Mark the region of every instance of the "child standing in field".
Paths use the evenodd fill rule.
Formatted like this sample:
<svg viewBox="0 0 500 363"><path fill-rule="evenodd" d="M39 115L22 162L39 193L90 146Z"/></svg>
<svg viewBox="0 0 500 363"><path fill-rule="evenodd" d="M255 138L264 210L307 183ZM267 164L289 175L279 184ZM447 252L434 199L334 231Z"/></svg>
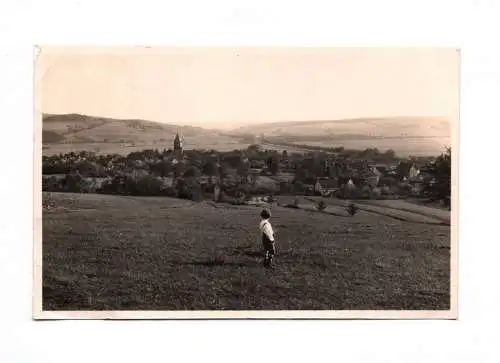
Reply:
<svg viewBox="0 0 500 363"><path fill-rule="evenodd" d="M263 210L260 215L262 219L259 225L260 230L262 238L262 243L264 248L265 256L264 262L264 266L268 268L272 267L273 258L276 252L275 246L275 242L274 233L272 226L269 220L271 216L270 212L267 210Z"/></svg>

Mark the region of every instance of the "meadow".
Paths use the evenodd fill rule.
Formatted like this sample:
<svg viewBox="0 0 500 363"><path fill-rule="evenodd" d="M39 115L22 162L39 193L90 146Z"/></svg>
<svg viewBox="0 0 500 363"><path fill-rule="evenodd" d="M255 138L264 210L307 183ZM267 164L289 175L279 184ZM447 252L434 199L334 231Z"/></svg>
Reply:
<svg viewBox="0 0 500 363"><path fill-rule="evenodd" d="M275 271L262 268L261 247L257 228L260 208L251 206L237 206L159 197L134 197L91 194L43 193L43 310L338 310L448 310L450 305L450 225L429 222L420 217L434 218L416 205L413 210L402 210L407 206L371 206L375 211L362 208L355 216L349 217L343 211L343 201L332 201L324 213L307 209L292 209L277 205L271 208L279 245ZM395 218L391 213L406 213L416 218ZM307 199L301 201L306 208Z"/></svg>

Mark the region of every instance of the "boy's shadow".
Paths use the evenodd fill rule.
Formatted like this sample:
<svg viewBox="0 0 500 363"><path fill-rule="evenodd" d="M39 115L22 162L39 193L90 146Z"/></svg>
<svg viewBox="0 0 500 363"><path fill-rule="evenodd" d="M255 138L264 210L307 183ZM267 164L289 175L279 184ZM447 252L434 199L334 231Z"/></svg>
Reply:
<svg viewBox="0 0 500 363"><path fill-rule="evenodd" d="M256 258L265 256L263 251L256 251L254 245L248 245L246 246L239 246L233 249L230 253L230 255L235 256L239 256L243 255Z"/></svg>

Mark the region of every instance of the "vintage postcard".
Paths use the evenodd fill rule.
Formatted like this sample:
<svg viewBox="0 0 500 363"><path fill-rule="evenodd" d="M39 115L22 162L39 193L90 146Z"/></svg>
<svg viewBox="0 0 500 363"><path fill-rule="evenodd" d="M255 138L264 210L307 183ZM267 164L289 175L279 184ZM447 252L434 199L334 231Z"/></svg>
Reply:
<svg viewBox="0 0 500 363"><path fill-rule="evenodd" d="M457 319L458 193L458 153L460 50L450 48L335 48L225 47L215 48L133 47L40 47L35 50L35 204L33 317L37 319Z"/></svg>

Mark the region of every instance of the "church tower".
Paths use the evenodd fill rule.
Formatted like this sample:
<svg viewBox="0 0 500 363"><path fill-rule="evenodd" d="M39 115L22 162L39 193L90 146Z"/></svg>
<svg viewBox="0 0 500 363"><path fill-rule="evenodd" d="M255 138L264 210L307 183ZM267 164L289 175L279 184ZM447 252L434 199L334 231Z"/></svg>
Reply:
<svg viewBox="0 0 500 363"><path fill-rule="evenodd" d="M180 135L179 137L179 132L177 132L174 141L174 151L175 155L179 157L182 156L183 152L183 145Z"/></svg>

